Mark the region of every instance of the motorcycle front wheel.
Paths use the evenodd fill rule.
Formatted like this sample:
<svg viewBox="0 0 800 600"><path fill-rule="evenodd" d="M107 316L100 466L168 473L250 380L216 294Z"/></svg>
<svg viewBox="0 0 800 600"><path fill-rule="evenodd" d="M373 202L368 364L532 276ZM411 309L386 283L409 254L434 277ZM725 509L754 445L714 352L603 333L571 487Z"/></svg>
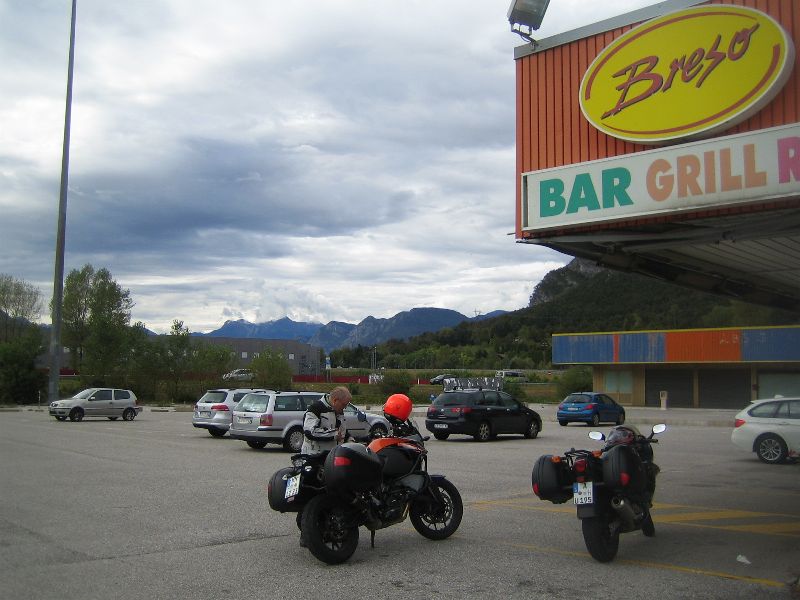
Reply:
<svg viewBox="0 0 800 600"><path fill-rule="evenodd" d="M339 564L349 559L357 548L359 537L358 527L352 524L351 517L347 506L335 496L328 494L313 497L304 508L301 520L301 536L306 546L315 557L327 564Z"/></svg>
<svg viewBox="0 0 800 600"><path fill-rule="evenodd" d="M596 560L600 562L609 562L613 560L617 554L619 542L619 531L612 532L611 525L611 521L606 515L599 516L582 519L582 530L585 543L590 555Z"/></svg>
<svg viewBox="0 0 800 600"><path fill-rule="evenodd" d="M460 494L455 486L449 481L443 480L433 481L425 493L428 497L424 499L419 499L412 504L409 512L411 522L417 532L429 539L436 540L443 540L453 534L458 528L463 516L463 504Z"/></svg>

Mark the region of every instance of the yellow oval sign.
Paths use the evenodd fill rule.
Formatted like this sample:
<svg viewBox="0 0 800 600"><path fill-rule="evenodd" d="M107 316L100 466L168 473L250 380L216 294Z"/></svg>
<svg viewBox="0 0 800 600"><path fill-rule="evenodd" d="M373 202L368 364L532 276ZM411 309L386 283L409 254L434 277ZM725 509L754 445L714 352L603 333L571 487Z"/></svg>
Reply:
<svg viewBox="0 0 800 600"><path fill-rule="evenodd" d="M701 138L729 128L756 113L774 97L787 81L794 63L794 46L783 28L769 16L757 10L732 5L704 5L664 15L636 27L613 42L598 55L583 77L580 89L580 106L587 119L596 127L611 136L640 143L658 144L681 138Z"/></svg>

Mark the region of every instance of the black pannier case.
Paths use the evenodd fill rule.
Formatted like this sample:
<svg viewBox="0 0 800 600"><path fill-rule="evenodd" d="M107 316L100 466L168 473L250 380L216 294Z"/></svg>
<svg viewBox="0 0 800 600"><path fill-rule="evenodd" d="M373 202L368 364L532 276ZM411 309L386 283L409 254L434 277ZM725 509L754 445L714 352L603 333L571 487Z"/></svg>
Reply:
<svg viewBox="0 0 800 600"><path fill-rule="evenodd" d="M288 479L294 475L294 469L290 467L280 469L274 473L270 479L268 486L268 498L270 506L273 510L281 512L299 512L308 500L305 496L309 496L308 492L301 487L299 493L289 501L285 498L286 487Z"/></svg>
<svg viewBox="0 0 800 600"><path fill-rule="evenodd" d="M613 447L603 454L602 458L604 482L609 489L637 493L641 492L645 489L646 481L646 474L642 461L635 450L629 446L620 445ZM623 486L622 473L627 473L629 479L627 484Z"/></svg>
<svg viewBox="0 0 800 600"><path fill-rule="evenodd" d="M540 498L558 504L563 503L572 498L572 482L569 475L568 469L563 462L555 463L551 461L552 455L543 455L535 462L532 472L532 484L537 491Z"/></svg>
<svg viewBox="0 0 800 600"><path fill-rule="evenodd" d="M326 487L335 492L354 491L362 491L376 487L381 483L382 464L380 459L363 445L356 443L346 443L338 446L330 451L325 461L324 472Z"/></svg>

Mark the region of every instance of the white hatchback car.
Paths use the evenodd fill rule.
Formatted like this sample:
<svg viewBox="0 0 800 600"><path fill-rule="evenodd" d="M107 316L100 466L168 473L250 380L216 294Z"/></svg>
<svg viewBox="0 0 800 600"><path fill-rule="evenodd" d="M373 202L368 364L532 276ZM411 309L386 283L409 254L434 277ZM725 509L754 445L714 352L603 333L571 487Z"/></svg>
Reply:
<svg viewBox="0 0 800 600"><path fill-rule="evenodd" d="M111 420L115 420L121 417L126 421L132 421L141 411L141 407L137 405L137 397L132 391L128 390L109 388L89 388L75 394L72 398L55 401L49 405L49 414L61 422L68 418L72 421L80 421L87 417L105 417Z"/></svg>
<svg viewBox="0 0 800 600"><path fill-rule="evenodd" d="M759 459L768 464L775 464L783 462L788 458L796 458L800 453L800 398L777 398L756 400L748 407L736 414L731 440L737 446L756 453Z"/></svg>

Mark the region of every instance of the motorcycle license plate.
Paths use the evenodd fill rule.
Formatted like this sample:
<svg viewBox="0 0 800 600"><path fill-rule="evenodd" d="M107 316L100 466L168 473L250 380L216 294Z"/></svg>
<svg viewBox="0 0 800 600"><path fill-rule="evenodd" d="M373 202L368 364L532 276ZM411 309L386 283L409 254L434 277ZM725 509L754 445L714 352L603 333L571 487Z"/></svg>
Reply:
<svg viewBox="0 0 800 600"><path fill-rule="evenodd" d="M300 483L300 475L298 474L288 479L285 494L285 498L289 498L293 497L298 494Z"/></svg>
<svg viewBox="0 0 800 600"><path fill-rule="evenodd" d="M593 504L593 486L592 482L583 483L577 482L573 484L573 500L575 505L582 505Z"/></svg>
<svg viewBox="0 0 800 600"><path fill-rule="evenodd" d="M437 429L447 429L449 425L445 424L434 424L434 428Z"/></svg>

